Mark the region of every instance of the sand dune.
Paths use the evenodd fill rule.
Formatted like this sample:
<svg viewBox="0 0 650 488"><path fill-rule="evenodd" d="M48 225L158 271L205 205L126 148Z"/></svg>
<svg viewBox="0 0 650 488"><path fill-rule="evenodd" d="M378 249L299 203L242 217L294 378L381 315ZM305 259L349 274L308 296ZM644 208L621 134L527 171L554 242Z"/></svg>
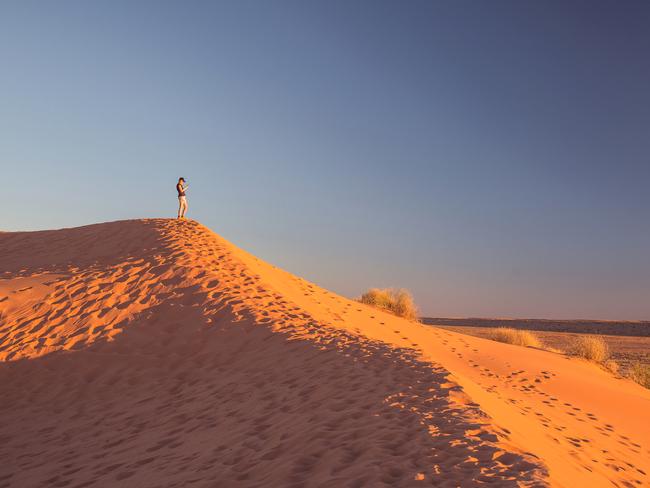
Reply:
<svg viewBox="0 0 650 488"><path fill-rule="evenodd" d="M0 487L67 487L112 486L135 487L241 487L510 486L650 486L650 427L645 416L650 410L650 392L628 381L618 380L592 365L555 354L492 342L406 321L339 296L254 258L195 222L158 219L100 224L56 231L0 234L0 460Z"/></svg>

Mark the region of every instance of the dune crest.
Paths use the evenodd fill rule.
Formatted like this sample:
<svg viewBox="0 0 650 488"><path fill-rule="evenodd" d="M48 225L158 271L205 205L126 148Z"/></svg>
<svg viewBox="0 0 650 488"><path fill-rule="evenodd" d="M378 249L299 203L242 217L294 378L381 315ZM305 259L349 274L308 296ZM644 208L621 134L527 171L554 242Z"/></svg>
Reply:
<svg viewBox="0 0 650 488"><path fill-rule="evenodd" d="M351 301L270 265L236 247L196 222L153 219L107 223L64 230L0 234L0 382L4 396L0 408L0 466L0 487L47 486L225 486L479 486L648 486L650 430L644 417L650 409L650 393L629 381L618 380L591 365L546 352L496 343L411 322Z"/></svg>

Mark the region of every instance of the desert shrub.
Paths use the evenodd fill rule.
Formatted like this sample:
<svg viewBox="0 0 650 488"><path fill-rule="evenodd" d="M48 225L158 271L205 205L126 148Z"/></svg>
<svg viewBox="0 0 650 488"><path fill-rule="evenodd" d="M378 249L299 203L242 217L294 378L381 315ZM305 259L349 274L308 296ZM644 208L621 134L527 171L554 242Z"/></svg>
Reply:
<svg viewBox="0 0 650 488"><path fill-rule="evenodd" d="M609 357L609 349L603 338L599 336L582 335L575 338L571 344L570 353L588 360L603 364Z"/></svg>
<svg viewBox="0 0 650 488"><path fill-rule="evenodd" d="M535 334L529 331L503 327L499 327L490 331L487 338L500 342L522 346L541 347L541 342Z"/></svg>
<svg viewBox="0 0 650 488"><path fill-rule="evenodd" d="M629 377L641 385L647 388L650 388L650 365L642 364L638 362L634 362L631 366L629 373Z"/></svg>
<svg viewBox="0 0 650 488"><path fill-rule="evenodd" d="M602 363L604 367L613 374L616 375L619 371L619 365L616 361L609 359Z"/></svg>
<svg viewBox="0 0 650 488"><path fill-rule="evenodd" d="M387 310L401 317L411 320L417 320L418 316L418 310L409 291L404 289L380 289L374 288L369 290L360 297L359 302Z"/></svg>
<svg viewBox="0 0 650 488"><path fill-rule="evenodd" d="M390 290L384 289L372 288L358 298L360 302L365 304L380 308L389 309L391 301L390 294Z"/></svg>

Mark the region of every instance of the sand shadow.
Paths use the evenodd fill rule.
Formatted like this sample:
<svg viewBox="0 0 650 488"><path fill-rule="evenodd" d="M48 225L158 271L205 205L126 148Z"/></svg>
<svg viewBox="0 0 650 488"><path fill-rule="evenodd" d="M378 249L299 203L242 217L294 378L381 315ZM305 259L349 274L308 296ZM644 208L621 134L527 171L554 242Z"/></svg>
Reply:
<svg viewBox="0 0 650 488"><path fill-rule="evenodd" d="M544 468L518 454L502 451L494 444L495 436L480 422L480 411L473 405L460 405L451 398L459 388L448 382L446 370L417 360L411 350L396 349L339 333L301 341L245 318L234 323L227 305L209 316L199 307L189 307L187 297L179 296L147 311L146 317L135 317L112 342L102 341L76 351L56 353L39 358L1 364L0 380L6 398L1 407L0 458L7 460L0 469L0 487L44 486L117 486L152 487L193 486L478 486L488 482L495 486L538 485Z"/></svg>

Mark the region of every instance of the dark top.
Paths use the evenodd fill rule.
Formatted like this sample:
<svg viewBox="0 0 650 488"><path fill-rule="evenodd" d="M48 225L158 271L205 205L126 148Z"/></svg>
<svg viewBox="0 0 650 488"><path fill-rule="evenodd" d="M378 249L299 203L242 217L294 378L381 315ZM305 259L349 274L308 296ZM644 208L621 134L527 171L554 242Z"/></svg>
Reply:
<svg viewBox="0 0 650 488"><path fill-rule="evenodd" d="M176 187L178 194L179 198L181 196L185 196L185 193L183 188L180 182L178 183L177 183Z"/></svg>

